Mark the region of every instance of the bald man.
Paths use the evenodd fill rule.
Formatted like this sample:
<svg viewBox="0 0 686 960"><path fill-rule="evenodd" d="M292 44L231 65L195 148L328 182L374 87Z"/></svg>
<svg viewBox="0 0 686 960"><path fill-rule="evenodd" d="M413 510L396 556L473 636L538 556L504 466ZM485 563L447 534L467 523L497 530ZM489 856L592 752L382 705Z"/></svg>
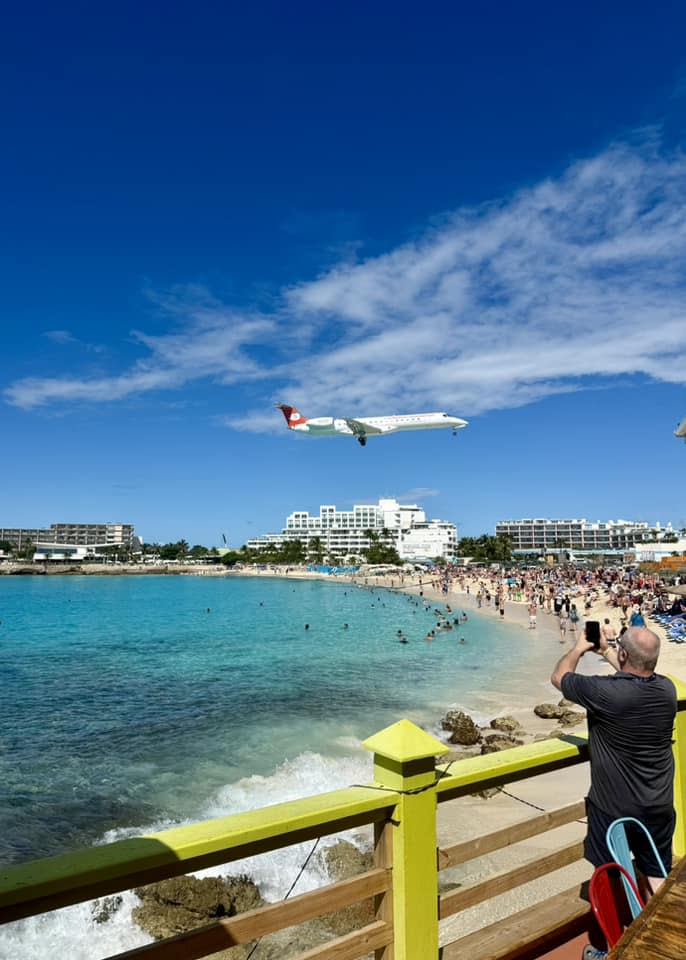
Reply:
<svg viewBox="0 0 686 960"><path fill-rule="evenodd" d="M599 652L616 672L609 676L586 676L575 673L582 656L594 647L582 632L573 648L560 659L550 679L566 698L587 709L591 771L591 786L587 800L588 824L584 856L596 867L612 860L604 838L608 827L618 817L635 817L644 823L653 837L663 866L668 872L671 868L671 846L675 820L673 805L674 765L671 742L677 704L675 687L669 679L655 673L660 647L659 638L647 628L638 626L626 630L613 650L601 636ZM639 870L647 880L648 888L653 893L662 882L660 866L640 833L628 829L628 839Z"/></svg>

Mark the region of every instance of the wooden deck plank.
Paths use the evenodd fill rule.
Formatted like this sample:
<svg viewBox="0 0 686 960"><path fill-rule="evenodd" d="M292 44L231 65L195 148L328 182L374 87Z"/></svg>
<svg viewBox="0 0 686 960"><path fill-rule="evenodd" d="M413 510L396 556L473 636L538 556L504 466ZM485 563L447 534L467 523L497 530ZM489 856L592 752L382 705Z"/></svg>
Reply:
<svg viewBox="0 0 686 960"><path fill-rule="evenodd" d="M587 930L590 917L590 905L579 897L578 885L444 946L440 952L440 960L530 960Z"/></svg>
<svg viewBox="0 0 686 960"><path fill-rule="evenodd" d="M382 949L392 943L393 934L392 927L380 921L377 921L360 930L343 936L320 947L316 947L294 958L294 960L358 960L374 951Z"/></svg>
<svg viewBox="0 0 686 960"><path fill-rule="evenodd" d="M686 955L686 856L678 862L663 885L624 933L620 940L608 955L608 960L644 960L649 957L659 960L683 960Z"/></svg>

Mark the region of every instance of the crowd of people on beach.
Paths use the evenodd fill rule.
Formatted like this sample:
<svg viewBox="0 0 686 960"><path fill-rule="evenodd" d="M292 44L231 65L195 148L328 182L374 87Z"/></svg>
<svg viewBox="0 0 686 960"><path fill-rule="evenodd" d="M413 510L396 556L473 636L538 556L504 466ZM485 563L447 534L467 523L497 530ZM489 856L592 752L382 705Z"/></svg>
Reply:
<svg viewBox="0 0 686 960"><path fill-rule="evenodd" d="M670 598L669 589L672 585L656 574L646 574L635 568L610 566L591 570L570 564L551 567L534 567L522 570L514 567L446 568L439 583L433 581L432 586L445 594L455 591L474 596L477 608L491 608L504 618L507 601L526 604L530 629L536 629L540 612L557 617L561 643L570 635L575 635L590 612L600 602L604 604L609 615L604 618L602 629L604 638L613 642L622 631L631 626L645 626L648 618L661 616L686 617L686 598Z"/></svg>
<svg viewBox="0 0 686 960"><path fill-rule="evenodd" d="M672 598L668 591L674 585L656 574L647 574L633 567L608 566L591 569L572 564L521 568L513 566L447 566L416 574L400 574L393 577L356 578L357 585L372 589L377 586L408 592L408 599L430 612L431 604L423 592L442 599L445 609L433 608L437 621L423 638L429 643L440 633L452 631L469 617L463 610L455 616L449 602L457 595L467 596L476 608L505 619L512 606L526 606L529 630L537 630L541 614L557 625L560 643L573 642L591 615L601 619L600 631L604 641L613 646L628 627L644 627L650 618L676 621L669 639L686 642L686 598ZM402 631L398 631L399 643L408 642Z"/></svg>

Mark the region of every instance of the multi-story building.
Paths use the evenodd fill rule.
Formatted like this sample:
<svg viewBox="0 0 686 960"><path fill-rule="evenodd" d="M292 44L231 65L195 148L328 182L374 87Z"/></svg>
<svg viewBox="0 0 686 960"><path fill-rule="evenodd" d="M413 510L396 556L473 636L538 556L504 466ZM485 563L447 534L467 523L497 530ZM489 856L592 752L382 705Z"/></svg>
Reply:
<svg viewBox="0 0 686 960"><path fill-rule="evenodd" d="M592 523L585 519L539 519L501 520L496 525L496 535L508 536L512 542L513 549L518 552L543 553L548 549L565 548L596 552L631 550L638 542L660 540L665 536L674 534L671 523L663 527L658 522L653 528L646 522L619 520Z"/></svg>
<svg viewBox="0 0 686 960"><path fill-rule="evenodd" d="M404 505L393 499L381 499L376 505L355 505L351 511L340 511L333 505L321 505L317 516L312 516L306 511L296 511L290 514L281 533L267 535L248 541L247 546L255 550L282 545L287 542L300 541L307 548L313 539L319 540L323 554L343 558L359 557L370 545L370 531L395 548L402 559L425 559L440 556L449 559L453 557L458 534L454 524L438 520L427 521L425 511L417 505Z"/></svg>
<svg viewBox="0 0 686 960"><path fill-rule="evenodd" d="M96 524L84 523L56 523L47 528L0 528L0 541L8 541L17 550L23 549L28 545L37 543L108 547L120 547L126 550L136 549L139 541L135 534L133 525L109 523Z"/></svg>

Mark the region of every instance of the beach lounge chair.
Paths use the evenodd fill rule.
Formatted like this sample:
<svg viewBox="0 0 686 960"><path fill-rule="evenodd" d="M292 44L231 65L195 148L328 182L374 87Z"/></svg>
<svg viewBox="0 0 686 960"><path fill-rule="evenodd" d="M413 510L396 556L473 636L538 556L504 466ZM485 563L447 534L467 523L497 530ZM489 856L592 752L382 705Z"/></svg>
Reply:
<svg viewBox="0 0 686 960"><path fill-rule="evenodd" d="M634 918L639 914L644 904L640 897L636 897L634 891L637 885L636 877L627 832L627 825L631 825L632 831L642 831L648 844L652 851L656 861L661 866L661 875L666 878L667 874L652 837L649 831L641 821L635 818L629 817L616 819L608 828L606 835L606 844L614 861L620 864L632 880L632 884L628 885L622 874L622 879L628 903Z"/></svg>

